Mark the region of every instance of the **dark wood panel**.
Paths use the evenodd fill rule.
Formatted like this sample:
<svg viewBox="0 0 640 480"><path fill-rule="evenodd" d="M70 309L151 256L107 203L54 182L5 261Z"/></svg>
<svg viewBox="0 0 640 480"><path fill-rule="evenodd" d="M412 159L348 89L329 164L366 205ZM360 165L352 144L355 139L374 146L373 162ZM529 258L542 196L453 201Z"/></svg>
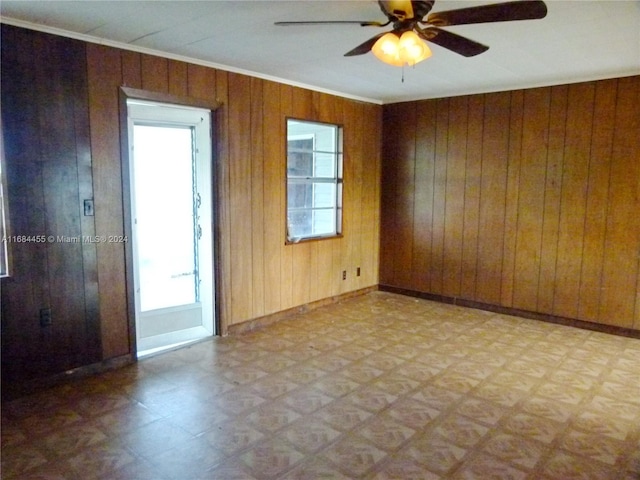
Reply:
<svg viewBox="0 0 640 480"><path fill-rule="evenodd" d="M416 102L416 131L415 164L414 221L414 228L412 242L413 247L412 284L421 290L429 290L431 283L431 255L432 239L431 232L433 220L433 202L435 163L435 144L437 103L433 101Z"/></svg>
<svg viewBox="0 0 640 480"><path fill-rule="evenodd" d="M82 242L82 235L92 233L93 219L82 215L83 199L92 197L92 180L88 117L85 46L81 42L2 25L2 108L10 223L13 237L39 237L41 241L11 242L12 264L11 278L2 279L2 340L3 392L10 394L24 382L44 378L97 360L101 356L99 327L95 248ZM51 310L51 325L40 325L40 311L43 307Z"/></svg>
<svg viewBox="0 0 640 480"><path fill-rule="evenodd" d="M141 60L141 69L142 89L162 93L169 93L169 86L168 59L150 55L142 55Z"/></svg>
<svg viewBox="0 0 640 480"><path fill-rule="evenodd" d="M168 93L179 96L187 96L189 91L188 72L187 64L186 63L173 60L168 60L167 70L168 68Z"/></svg>
<svg viewBox="0 0 640 480"><path fill-rule="evenodd" d="M2 24L2 66L0 70L2 86L2 121L10 222L12 236L46 235L46 222L39 147L36 140L39 135L38 113L39 107L34 99L35 75L33 48L33 36L25 31ZM29 372L29 359L39 359L41 351L45 351L45 337L39 323L39 311L50 304L50 294L46 243L11 242L8 246L12 258L11 277L1 279L2 297L2 378L3 392L6 387L25 378Z"/></svg>
<svg viewBox="0 0 640 480"><path fill-rule="evenodd" d="M395 133L395 161L394 165L395 173L395 191L394 212L397 219L393 233L395 238L394 242L401 246L395 257L393 276L395 284L406 286L410 285L412 276L413 238L414 220L415 162L416 110L413 104L404 104L402 114L402 121L405 127Z"/></svg>
<svg viewBox="0 0 640 480"><path fill-rule="evenodd" d="M124 231L120 154L119 87L122 81L121 52L115 49L99 45L87 44L87 62L93 172L95 219L96 236L123 235ZM124 257L125 259L124 244L102 242L97 244L98 278L100 289L100 306L103 358L106 359L130 353Z"/></svg>
<svg viewBox="0 0 640 480"><path fill-rule="evenodd" d="M565 136L564 159L558 238L558 254L556 269L553 313L560 316L575 318L578 313L579 294L585 219L586 197L586 187L588 182L589 157L593 119L593 101L595 89L594 83L570 85L568 92L567 127Z"/></svg>
<svg viewBox="0 0 640 480"><path fill-rule="evenodd" d="M540 269L537 298L537 311L549 313L553 311L553 303L555 287L555 271L557 258L558 236L563 165L564 161L564 147L568 94L568 86L551 87L547 160L545 182L539 187L544 189L545 195L542 221L542 231Z"/></svg>
<svg viewBox="0 0 640 480"><path fill-rule="evenodd" d="M610 185L611 164L616 106L617 86L617 80L610 80L596 84L594 107L594 119L590 153L587 193L584 244L579 299L579 317L589 321L599 321L600 294L602 286L602 275L607 217L608 198Z"/></svg>
<svg viewBox="0 0 640 480"><path fill-rule="evenodd" d="M587 321L613 324L627 328L640 322L637 252L640 248L637 181L639 176L638 113L632 106L638 103L638 77L473 96L467 99L466 135L464 130L464 100L457 98L384 105L384 132L380 271L381 284L406 289L392 273L412 255L414 269L409 290L453 298L462 298L479 303ZM413 190L414 210L411 243L395 241L399 221L411 226L395 198L404 190ZM415 131L415 153L403 153L395 140L403 132ZM414 180L395 181L398 163L414 162ZM415 107L417 111L414 129L400 113ZM424 251L430 251L429 261L423 260ZM458 199L465 199L461 210ZM422 266L428 268L423 277Z"/></svg>
<svg viewBox="0 0 640 480"><path fill-rule="evenodd" d="M504 228L505 202L508 160L508 148L509 130L504 127L509 118L510 106L510 95L506 93L486 94L485 103L483 133L480 205L480 229L478 241L476 298L479 302L499 304L501 299L502 263L504 240Z"/></svg>
<svg viewBox="0 0 640 480"><path fill-rule="evenodd" d="M523 134L524 92L515 90L511 95L511 99L509 123L509 146L506 195L505 203L504 239L502 267L501 300L502 305L512 305L513 301L516 272L516 251L518 236L518 213L520 189L522 141Z"/></svg>
<svg viewBox="0 0 640 480"><path fill-rule="evenodd" d="M515 308L532 311L536 310L539 281L542 241L542 225L540 221L544 213L544 189L539 187L545 183L550 105L550 89L536 89L525 91L522 135L522 151L527 153L520 160L519 188L517 216L517 232L507 232L507 237L516 233L513 298L512 304L503 303ZM514 200L507 197L507 205Z"/></svg>
<svg viewBox="0 0 640 480"><path fill-rule="evenodd" d="M639 265L638 254L640 250L640 180L640 112L637 107L640 101L640 77L619 79L614 130L614 140L612 152L609 197L609 206L607 218L600 313L600 322L625 327L632 327L639 287L637 282Z"/></svg>
<svg viewBox="0 0 640 480"><path fill-rule="evenodd" d="M73 99L75 90L80 86L73 77L74 70L67 67L67 57L78 59L84 63L84 50L80 44L59 37L36 35L34 41L34 49L42 54L47 62L35 62L36 71L34 100L39 107L38 111L39 133L38 139L40 155L46 224L46 236L53 235L56 239L71 238L77 239L81 236L78 171L76 157L74 124L61 119L73 118L74 110ZM50 296L50 307L54 321L46 333L50 335L48 349L54 363L59 363L57 372L82 364L85 359L86 331L84 323L83 255L81 242L59 240L47 244L47 256L49 284L53 286L55 293Z"/></svg>
<svg viewBox="0 0 640 480"><path fill-rule="evenodd" d="M122 84L122 86L139 89L142 89L141 55L140 53L128 51L121 51Z"/></svg>
<svg viewBox="0 0 640 480"><path fill-rule="evenodd" d="M433 202L431 250L430 264L431 268L431 291L441 294L443 289L443 280L445 236L446 190L447 160L449 120L449 99L438 99L436 103L436 126L434 168Z"/></svg>
<svg viewBox="0 0 640 480"><path fill-rule="evenodd" d="M383 155L384 159L381 176L385 180L381 195L381 255L380 282L388 284L396 284L395 273L395 264L399 261L395 256L404 247L398 242L396 234L400 223L405 220L400 218L396 204L397 200L396 193L398 188L396 163L398 155L398 138L396 134L396 126L401 124L404 114L404 104L395 104L384 108L383 129L383 136L385 140L383 147Z"/></svg>
<svg viewBox="0 0 640 480"><path fill-rule="evenodd" d="M465 169L467 150L468 120L468 96L450 98L449 107L449 124L447 143L447 168L446 172L443 267L443 284L442 293L448 296L459 297L461 287L462 253L463 242L464 220Z"/></svg>
<svg viewBox="0 0 640 480"><path fill-rule="evenodd" d="M475 298L477 267L477 258L479 231L482 160L482 149L484 106L484 95L470 96L468 105L467 156L465 168L464 215L464 223L461 272L461 287L460 296L469 300Z"/></svg>

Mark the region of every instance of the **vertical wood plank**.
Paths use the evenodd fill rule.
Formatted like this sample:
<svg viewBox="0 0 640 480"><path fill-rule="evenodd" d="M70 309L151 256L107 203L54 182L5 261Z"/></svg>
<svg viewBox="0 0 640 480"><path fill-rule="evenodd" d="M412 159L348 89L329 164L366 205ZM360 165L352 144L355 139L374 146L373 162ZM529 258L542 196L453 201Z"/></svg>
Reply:
<svg viewBox="0 0 640 480"><path fill-rule="evenodd" d="M0 72L2 85L1 94L3 144L6 163L5 170L11 234L15 236L45 235L46 231L41 156L37 139L39 135L38 108L33 87L36 83L35 68L33 64L37 59L33 54L34 39L30 32L2 24L2 68ZM49 305L51 296L47 258L47 245L43 243L20 243L9 244L12 258L11 277L2 279L2 334L0 338L2 342L2 387L23 381L29 374L29 359L39 357L46 348L47 337L37 321L39 309Z"/></svg>
<svg viewBox="0 0 640 480"><path fill-rule="evenodd" d="M180 96L188 96L188 71L186 63L174 60L168 60L167 64L168 76L168 90L170 94Z"/></svg>
<svg viewBox="0 0 640 480"><path fill-rule="evenodd" d="M264 153L263 126L264 119L263 110L263 81L256 78L251 78L250 131L251 139L250 143L251 195L251 220L252 230L251 234L252 248L252 279L253 317L265 315L265 282L264 259L265 252L264 243Z"/></svg>
<svg viewBox="0 0 640 480"><path fill-rule="evenodd" d="M286 166L281 155L283 138L282 123L280 119L280 89L278 84L266 80L263 87L263 117L268 120L263 122L264 156L264 190L263 194L264 214L264 242L265 314L281 311L281 258L285 235L285 213L282 209L279 201L283 187L283 178Z"/></svg>
<svg viewBox="0 0 640 480"><path fill-rule="evenodd" d="M550 314L553 312L553 302L555 286L555 276L556 268L561 197L562 174L564 167L564 149L568 93L568 86L551 87L548 142L545 181L540 187L544 189L544 204L542 222L542 240L538 289L537 298L537 311Z"/></svg>
<svg viewBox="0 0 640 480"><path fill-rule="evenodd" d="M141 54L136 52L128 51L124 50L120 52L122 69L122 85L131 88L142 88Z"/></svg>
<svg viewBox="0 0 640 480"><path fill-rule="evenodd" d="M517 232L515 259L515 271L513 291L513 307L530 311L536 310L542 243L542 224L540 220L544 214L544 190L539 187L545 183L550 105L550 89L528 89L524 95L524 111L522 145L522 151L527 153L521 157L520 179L518 205Z"/></svg>
<svg viewBox="0 0 640 480"><path fill-rule="evenodd" d="M118 87L122 78L120 51L108 47L87 43L87 62L91 132L91 145L93 161L93 174L95 221L96 236L122 235L124 230L122 211L122 187L120 157L120 137ZM116 243L98 243L97 248L98 270L98 279L100 287L100 309L103 355L104 359L126 354L130 352L126 295L125 288L124 245Z"/></svg>
<svg viewBox="0 0 640 480"><path fill-rule="evenodd" d="M92 159L91 153L86 52L86 45L77 46L77 61L72 63L70 77L71 92L68 96L73 99L73 110L75 145L75 152L78 180L78 213L80 221L81 235L85 237L95 237L95 226L94 217L84 215L83 209L85 200L94 199ZM99 362L102 358L102 347L100 325L98 270L96 244L86 242L82 244L82 252L84 299L84 327L86 331L86 350L87 356L82 360L82 364ZM69 68L67 56L69 52L66 46L61 53L63 69Z"/></svg>
<svg viewBox="0 0 640 480"><path fill-rule="evenodd" d="M505 119L509 119L510 103L510 97L509 93L486 94L485 101L482 154L481 191L480 204L480 230L478 242L476 299L483 302L494 304L499 304L501 296L501 282L502 260L504 241L504 224L508 155L508 142L509 130L504 128Z"/></svg>
<svg viewBox="0 0 640 480"><path fill-rule="evenodd" d="M396 234L399 221L396 205L397 199L397 173L396 164L398 160L398 138L396 134L397 125L401 124L404 112L399 104L393 104L384 107L383 130L383 136L386 140L383 145L382 170L381 174L384 179L381 186L381 235L380 282L389 285L396 285L394 276L396 259L396 254L401 247Z"/></svg>
<svg viewBox="0 0 640 480"><path fill-rule="evenodd" d="M449 103L449 125L447 143L447 160L445 202L443 272L443 283L442 294L452 297L458 297L460 293L462 262L463 230L465 191L465 169L467 150L468 108L468 96L452 97Z"/></svg>
<svg viewBox="0 0 640 480"><path fill-rule="evenodd" d="M431 250L430 264L431 268L431 292L438 294L443 294L443 286L445 235L446 190L447 164L448 132L450 126L449 119L449 99L438 99L436 103L436 136L434 166L434 182Z"/></svg>
<svg viewBox="0 0 640 480"><path fill-rule="evenodd" d="M229 73L228 78L228 120L233 129L228 137L229 191L229 222L230 226L229 235L230 241L231 283L232 323L245 321L253 317L252 249L251 166L251 119L247 112L251 113L251 85L250 78L244 75Z"/></svg>
<svg viewBox="0 0 640 480"><path fill-rule="evenodd" d="M370 133L363 138L363 159L360 167L362 172L362 229L360 249L362 257L361 264L361 287L377 285L379 281L378 276L379 242L380 235L379 226L380 191L380 159L382 131L382 107L375 105L363 105L363 131Z"/></svg>
<svg viewBox="0 0 640 480"><path fill-rule="evenodd" d="M33 46L47 61L34 63L36 74L35 82L36 102L39 106L39 133L38 140L42 164L42 183L47 234L57 238L70 237L79 237L82 233L80 222L79 185L74 123L62 120L74 117L74 91L82 86L71 74L75 73L67 57L84 60L84 48L78 43L60 37L36 35ZM49 351L53 364L57 364L57 370L64 370L82 364L85 359L86 339L84 281L82 244L57 241L47 243L47 261L49 268L49 283L54 293L50 298L50 309L58 320L50 331L52 335Z"/></svg>
<svg viewBox="0 0 640 480"><path fill-rule="evenodd" d="M640 247L640 163L640 113L637 107L640 101L640 76L618 79L618 89L610 176L609 203L605 242L605 256L603 272L603 286L600 310L600 322L630 328L633 324L638 288L638 254Z"/></svg>
<svg viewBox="0 0 640 480"><path fill-rule="evenodd" d="M476 280L476 257L478 249L480 194L481 185L482 147L484 107L484 95L474 95L469 98L469 106L467 140L467 156L465 168L465 182L464 227L463 238L460 297L471 300L475 298Z"/></svg>
<svg viewBox="0 0 640 480"><path fill-rule="evenodd" d="M437 103L433 100L416 102L415 178L414 211L414 229L412 242L413 248L412 285L420 291L429 291L431 280L431 270L430 266L432 242L431 231L433 219L433 201L436 122Z"/></svg>
<svg viewBox="0 0 640 480"><path fill-rule="evenodd" d="M234 322L233 312L231 281L232 272L231 251L231 241L230 200L231 196L229 174L230 166L229 151L230 135L232 131L229 122L229 97L228 72L216 70L216 98L221 102L221 106L216 112L216 153L218 178L216 179L220 203L218 207L219 251L217 257L219 263L218 267L220 272L218 287L218 296L220 300L219 313L220 330L223 335L227 332L227 327Z"/></svg>
<svg viewBox="0 0 640 480"><path fill-rule="evenodd" d="M395 261L393 279L395 285L406 288L411 286L412 270L414 216L415 170L416 111L414 103L402 104L402 128L397 128L394 133L395 139L395 150L396 160L394 164L396 182L394 188L395 193L394 214L396 218L393 234L400 250L395 255Z"/></svg>
<svg viewBox="0 0 640 480"><path fill-rule="evenodd" d="M594 106L594 117L589 166L586 210L584 244L582 255L583 259L580 283L579 308L578 314L579 318L595 322L599 321L600 294L602 285L602 270L603 266L609 189L609 183L614 132L616 106L617 84L615 79L596 83Z"/></svg>
<svg viewBox="0 0 640 480"><path fill-rule="evenodd" d="M569 85L564 158L558 240L558 253L556 270L553 313L574 319L578 312L580 277L582 262L581 252L583 248L586 200L586 189L588 182L589 159L593 116L593 101L595 88L593 83Z"/></svg>
<svg viewBox="0 0 640 480"><path fill-rule="evenodd" d="M168 60L164 58L145 54L141 56L141 70L142 88L151 91L165 93L169 93Z"/></svg>
<svg viewBox="0 0 640 480"><path fill-rule="evenodd" d="M522 91L513 91L511 95L511 103L509 121L509 157L507 171L507 186L505 204L504 239L501 290L501 304L507 306L513 306L514 278L516 274L516 252L518 233L518 219L519 191L521 175L521 158L522 146L524 98L526 94Z"/></svg>
<svg viewBox="0 0 640 480"><path fill-rule="evenodd" d="M216 70L198 65L188 64L187 67L188 89L187 94L192 97L211 100L216 100ZM213 142L217 142L215 138Z"/></svg>

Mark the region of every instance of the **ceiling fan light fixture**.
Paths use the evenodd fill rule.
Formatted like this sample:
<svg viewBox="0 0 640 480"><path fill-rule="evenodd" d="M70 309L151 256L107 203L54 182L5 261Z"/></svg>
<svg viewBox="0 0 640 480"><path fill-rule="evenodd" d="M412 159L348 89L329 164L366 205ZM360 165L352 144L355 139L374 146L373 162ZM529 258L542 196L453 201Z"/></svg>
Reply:
<svg viewBox="0 0 640 480"><path fill-rule="evenodd" d="M375 56L384 63L395 66L402 66L407 65L412 66L421 61L431 56L431 51L425 42L413 31L404 31L401 36L395 32L389 32L378 39L371 49Z"/></svg>
<svg viewBox="0 0 640 480"><path fill-rule="evenodd" d="M432 53L426 42L421 39L414 31L405 31L399 39L400 56L403 61L410 66L412 66L430 57Z"/></svg>

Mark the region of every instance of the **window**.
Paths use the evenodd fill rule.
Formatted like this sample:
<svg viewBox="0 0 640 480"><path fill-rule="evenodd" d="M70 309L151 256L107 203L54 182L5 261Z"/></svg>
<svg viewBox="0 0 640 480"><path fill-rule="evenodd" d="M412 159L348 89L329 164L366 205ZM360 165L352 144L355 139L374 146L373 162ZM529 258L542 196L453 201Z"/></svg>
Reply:
<svg viewBox="0 0 640 480"><path fill-rule="evenodd" d="M342 128L336 125L288 119L287 124L287 242L294 243L307 239L333 237L341 234L342 213Z"/></svg>

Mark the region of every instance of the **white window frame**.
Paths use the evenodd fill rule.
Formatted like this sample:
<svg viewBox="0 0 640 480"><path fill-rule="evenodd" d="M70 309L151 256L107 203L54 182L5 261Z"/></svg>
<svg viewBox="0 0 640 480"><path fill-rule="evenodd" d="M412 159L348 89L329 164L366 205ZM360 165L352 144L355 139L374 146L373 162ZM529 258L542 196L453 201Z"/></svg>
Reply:
<svg viewBox="0 0 640 480"><path fill-rule="evenodd" d="M286 239L286 244L292 244L304 241L340 237L342 233L342 216L343 174L342 127L335 124L291 118L287 118L287 150L287 193L286 197L287 207L286 216L287 220ZM334 198L331 206L316 207L314 204L309 207L295 207L290 205L289 192L289 185L310 185L315 193L316 186L322 184L334 184ZM293 140L303 140L305 139L313 139L313 146L309 153L313 155L312 171L311 175L306 177L289 175L289 142ZM296 232L291 220L291 212L309 210L312 216L311 220L312 230L315 223L316 212L331 210L333 214L332 228L330 231L314 232L303 234ZM323 128L330 128L335 130L332 142L333 146L332 150L317 150L316 133L289 133L291 122L306 124ZM316 154L334 155L333 170L333 176L316 176ZM311 196L315 199L315 194Z"/></svg>

